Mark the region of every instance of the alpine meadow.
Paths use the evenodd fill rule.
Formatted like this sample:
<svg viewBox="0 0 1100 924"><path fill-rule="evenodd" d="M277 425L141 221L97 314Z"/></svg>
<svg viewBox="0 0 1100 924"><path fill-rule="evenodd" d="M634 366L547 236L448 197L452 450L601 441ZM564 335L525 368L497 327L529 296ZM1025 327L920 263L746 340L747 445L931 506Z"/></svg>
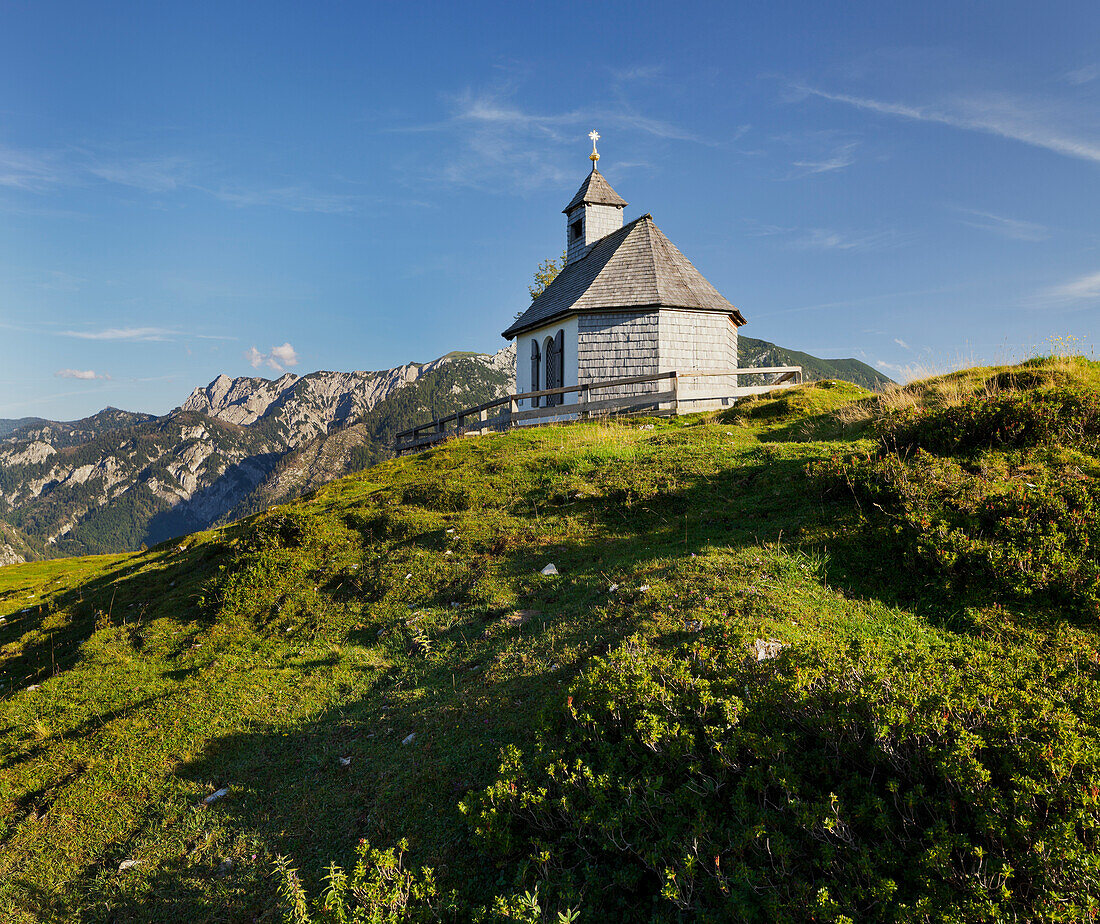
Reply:
<svg viewBox="0 0 1100 924"><path fill-rule="evenodd" d="M1100 629L1100 487L1100 362L1050 355L1007 367L973 368L872 393L834 379L743 400L729 411L671 418L581 422L465 439L378 465L237 523L137 553L28 563L0 569L0 903L5 921L132 921L1084 921L1100 909Z"/></svg>

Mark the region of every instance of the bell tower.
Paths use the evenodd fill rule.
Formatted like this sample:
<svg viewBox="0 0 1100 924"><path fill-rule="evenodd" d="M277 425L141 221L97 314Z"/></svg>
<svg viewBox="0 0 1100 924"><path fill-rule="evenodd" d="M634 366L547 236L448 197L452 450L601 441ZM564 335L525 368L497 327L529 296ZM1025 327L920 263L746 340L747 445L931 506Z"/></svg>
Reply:
<svg viewBox="0 0 1100 924"><path fill-rule="evenodd" d="M598 132L593 131L588 135L594 146L589 158L592 162L592 170L563 212L566 216L567 230L567 264L582 258L590 245L623 226L623 211L628 203L617 194L599 171L597 163L600 157L595 145L600 136Z"/></svg>

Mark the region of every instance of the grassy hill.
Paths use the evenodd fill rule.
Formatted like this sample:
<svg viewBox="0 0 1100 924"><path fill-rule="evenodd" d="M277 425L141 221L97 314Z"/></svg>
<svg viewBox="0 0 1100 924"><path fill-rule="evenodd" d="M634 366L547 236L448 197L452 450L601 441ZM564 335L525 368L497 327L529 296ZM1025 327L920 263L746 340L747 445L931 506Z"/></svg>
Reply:
<svg viewBox="0 0 1100 924"><path fill-rule="evenodd" d="M236 524L139 553L42 562L0 569L0 910L5 922L337 920L308 910L331 860L352 869L372 921L537 921L575 913L579 921L1088 921L1100 907L1100 565L1100 363L1050 358L1011 368L973 369L872 395L849 383L823 382L742 403L720 416L549 427L461 441L380 465Z"/></svg>

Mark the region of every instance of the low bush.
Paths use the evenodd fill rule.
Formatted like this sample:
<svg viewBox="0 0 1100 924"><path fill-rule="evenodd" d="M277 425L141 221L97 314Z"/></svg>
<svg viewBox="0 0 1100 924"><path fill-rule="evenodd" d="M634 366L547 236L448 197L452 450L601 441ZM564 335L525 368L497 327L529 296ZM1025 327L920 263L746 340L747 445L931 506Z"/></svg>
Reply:
<svg viewBox="0 0 1100 924"><path fill-rule="evenodd" d="M569 902L583 899L587 920L792 922L799 921L968 922L982 920L1091 920L1100 908L1100 755L1093 698L1096 669L1081 652L1041 653L962 641L889 651L844 647L785 651L773 661L745 660L742 646L698 646L688 659L660 653L634 639L590 669L548 723L540 751L507 748L496 782L462 802L482 847L525 877L539 877L544 894Z"/></svg>
<svg viewBox="0 0 1100 924"><path fill-rule="evenodd" d="M286 858L278 858L277 867L287 924L410 924L441 921L446 912L453 909L453 899L440 894L431 868L409 869L404 865L408 844L404 840L393 849L379 850L362 840L357 849L357 862L350 875L335 863L331 864L325 877L326 887L319 899L311 900L301 882L297 872Z"/></svg>
<svg viewBox="0 0 1100 924"><path fill-rule="evenodd" d="M905 456L890 452L862 456L839 454L810 468L828 489L851 490L868 514L883 513L914 564L942 573L954 584L994 590L1000 597L1026 598L1041 595L1082 615L1100 613L1100 483L1072 467L1045 462L1032 464L1034 452L1010 459L991 457L974 466L964 466L958 459L939 457L919 449Z"/></svg>
<svg viewBox="0 0 1100 924"><path fill-rule="evenodd" d="M1096 390L1078 387L1051 387L1001 393L993 396L971 395L956 404L945 406L917 406L882 418L876 425L877 432L890 447L902 450L919 448L938 453L966 453L984 449L1022 448L1057 442L1066 445L1095 445L1100 436L1100 394Z"/></svg>

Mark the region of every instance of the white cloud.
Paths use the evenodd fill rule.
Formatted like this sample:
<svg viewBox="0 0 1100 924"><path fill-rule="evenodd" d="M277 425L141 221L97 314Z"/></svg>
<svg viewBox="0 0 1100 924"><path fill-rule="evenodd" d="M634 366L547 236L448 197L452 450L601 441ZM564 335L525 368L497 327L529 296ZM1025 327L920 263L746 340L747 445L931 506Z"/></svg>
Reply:
<svg viewBox="0 0 1100 924"><path fill-rule="evenodd" d="M285 372L289 368L299 364L299 359L296 351L288 341L280 346L273 346L269 353L261 353L255 346L251 346L244 354L246 359L253 368L258 369L264 365L279 373Z"/></svg>
<svg viewBox="0 0 1100 924"><path fill-rule="evenodd" d="M450 137L451 143L439 146L437 160L427 169L429 179L448 185L476 187L508 185L521 191L572 182L589 148L585 135L594 128L606 137L600 144L602 154L613 156L628 149L623 135L640 133L654 138L703 142L689 130L670 122L641 113L618 95L616 101L603 106L540 112L527 111L513 101L514 89L511 85L483 90L468 89L446 99L450 114L442 122L391 128L398 132L433 132Z"/></svg>
<svg viewBox="0 0 1100 924"><path fill-rule="evenodd" d="M835 148L832 154L821 160L812 160L794 161L793 165L796 169L789 178L797 178L839 170L852 165L855 161L854 152L858 146L858 142L851 142Z"/></svg>
<svg viewBox="0 0 1100 924"><path fill-rule="evenodd" d="M759 237L773 236L782 239L786 247L800 250L847 251L879 250L899 246L910 237L891 229L881 231L856 233L826 228L804 228L762 224L748 219L751 235Z"/></svg>
<svg viewBox="0 0 1100 924"><path fill-rule="evenodd" d="M1100 271L1077 277L1062 284L1040 291L1030 302L1042 307L1086 308L1100 303Z"/></svg>
<svg viewBox="0 0 1100 924"><path fill-rule="evenodd" d="M319 193L303 187L289 186L269 189L240 189L224 188L210 191L211 195L224 202L241 207L271 207L282 208L295 212L311 212L327 214L342 214L357 211L361 204L363 197L347 195Z"/></svg>
<svg viewBox="0 0 1100 924"><path fill-rule="evenodd" d="M54 373L55 377L63 378L85 380L100 380L111 379L110 375L103 373L97 373L93 370L80 370L67 368L59 370Z"/></svg>
<svg viewBox="0 0 1100 924"><path fill-rule="evenodd" d="M1015 240L1033 242L1045 240L1049 237L1049 230L1041 224L1002 216L978 210L959 208L957 211L969 217L959 219L963 224L1000 235Z"/></svg>
<svg viewBox="0 0 1100 924"><path fill-rule="evenodd" d="M894 338L894 342L899 346L906 350L910 350L911 352L911 347L903 340L899 338Z"/></svg>
<svg viewBox="0 0 1100 924"><path fill-rule="evenodd" d="M65 182L68 178L67 172L55 155L33 151L16 149L0 145L0 187L36 191L41 191L49 187Z"/></svg>
<svg viewBox="0 0 1100 924"><path fill-rule="evenodd" d="M797 86L802 93L872 112L918 121L942 124L964 130L980 132L1013 140L1067 156L1100 163L1100 139L1083 136L1080 132L1080 119L1063 114L1060 120L1056 114L1060 107L1052 101L1028 101L1004 94L962 95L933 106L919 106L879 100L848 94L830 92L807 86Z"/></svg>
<svg viewBox="0 0 1100 924"><path fill-rule="evenodd" d="M232 205L244 207L268 206L298 212L345 213L357 210L365 197L318 191L307 185L285 185L273 187L241 187L211 176L217 170L212 164L203 165L176 153L123 158L94 149L40 151L0 146L0 188L42 193L58 188L87 185L99 181L116 186L126 187L150 194L163 194L188 191L210 196ZM18 211L19 207L0 202L4 212Z"/></svg>
<svg viewBox="0 0 1100 924"><path fill-rule="evenodd" d="M184 158L176 156L168 156L158 158L125 160L110 162L93 163L88 169L92 175L112 183L131 187L152 193L172 191L187 184L187 176L190 171L190 165Z"/></svg>
<svg viewBox="0 0 1100 924"><path fill-rule="evenodd" d="M904 384L916 379L925 378L938 373L927 365L918 362L903 364L895 364L880 359L874 361L874 365L888 374L897 381Z"/></svg>
<svg viewBox="0 0 1100 924"><path fill-rule="evenodd" d="M622 68L609 67L608 70L616 83L648 82L661 78L667 70L663 64L655 64L653 65L640 65Z"/></svg>
<svg viewBox="0 0 1100 924"><path fill-rule="evenodd" d="M178 331L165 328L153 327L127 327L125 328L110 328L93 331L82 331L68 330L60 332L65 336L89 340L134 342L157 342L174 340L178 335Z"/></svg>
<svg viewBox="0 0 1100 924"><path fill-rule="evenodd" d="M1100 64L1091 64L1065 73L1063 77L1066 81L1074 85L1082 85L1093 81L1100 77Z"/></svg>
<svg viewBox="0 0 1100 924"><path fill-rule="evenodd" d="M889 231L855 235L826 228L813 228L804 232L788 243L792 248L806 250L823 250L856 251L882 249L897 244L900 238L893 232Z"/></svg>

